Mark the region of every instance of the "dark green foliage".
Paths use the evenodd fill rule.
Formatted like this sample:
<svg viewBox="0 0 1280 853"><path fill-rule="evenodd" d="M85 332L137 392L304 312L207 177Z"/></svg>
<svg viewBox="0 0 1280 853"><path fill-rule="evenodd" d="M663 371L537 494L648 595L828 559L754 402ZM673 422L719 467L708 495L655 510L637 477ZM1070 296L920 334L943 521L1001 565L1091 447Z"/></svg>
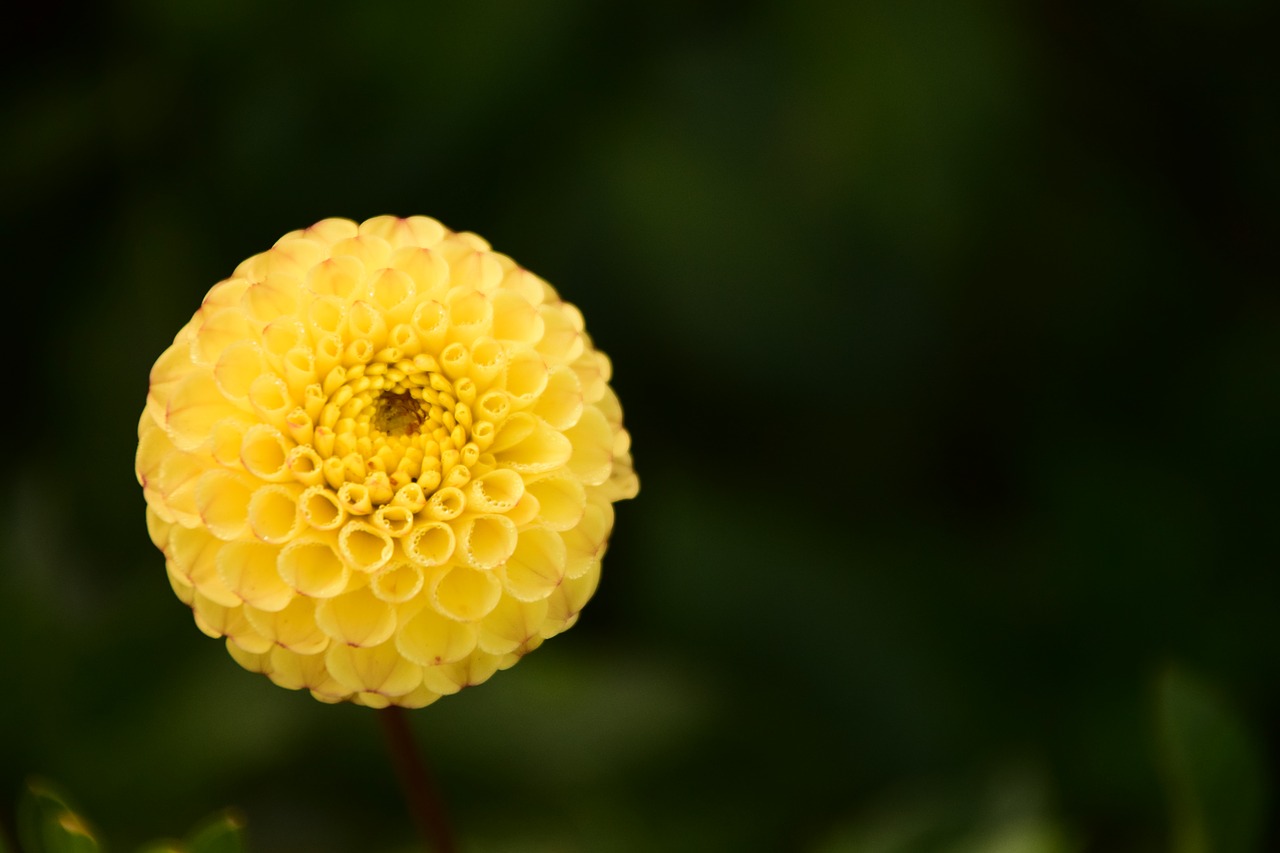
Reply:
<svg viewBox="0 0 1280 853"><path fill-rule="evenodd" d="M330 215L427 214L480 234L581 306L594 342L611 357L642 486L638 500L621 504L599 591L578 624L511 670L412 716L460 832L474 850L837 850L905 825L901 851L1025 835L1073 850L1163 853L1194 830L1226 851L1280 849L1280 826L1262 796L1277 773L1280 425L1280 158L1276 2L794 2L606 4L583 1L363 2L138 2L18 5L8 18L0 93L0 229L8 322L0 533L0 801L34 771L64 782L104 835L128 851L158 834L178 838L214 803L239 803L266 853L401 850L414 838L368 711L323 705L240 670L173 596L146 532L132 461L149 368L214 283L286 231ZM1202 681L1164 680L1155 717L1150 686L1170 661Z"/></svg>
<svg viewBox="0 0 1280 853"><path fill-rule="evenodd" d="M19 842L23 853L100 853L108 849L90 828L81 814L68 805L66 798L48 783L42 780L33 780L28 783L18 804L17 815ZM209 816L202 821L181 841L164 840L151 842L138 848L138 853L245 853L243 818L233 810ZM146 808L138 807L137 811L146 812ZM5 850L0 840L0 853Z"/></svg>

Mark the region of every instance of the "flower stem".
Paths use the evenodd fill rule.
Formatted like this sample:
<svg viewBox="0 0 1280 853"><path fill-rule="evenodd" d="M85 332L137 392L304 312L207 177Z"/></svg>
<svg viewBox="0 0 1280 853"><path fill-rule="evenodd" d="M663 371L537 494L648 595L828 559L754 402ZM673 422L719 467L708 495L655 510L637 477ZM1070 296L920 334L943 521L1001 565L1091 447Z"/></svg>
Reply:
<svg viewBox="0 0 1280 853"><path fill-rule="evenodd" d="M454 853L456 848L439 794L428 773L420 752L417 747L404 708L392 705L377 712L405 800L421 835L429 848L437 853Z"/></svg>

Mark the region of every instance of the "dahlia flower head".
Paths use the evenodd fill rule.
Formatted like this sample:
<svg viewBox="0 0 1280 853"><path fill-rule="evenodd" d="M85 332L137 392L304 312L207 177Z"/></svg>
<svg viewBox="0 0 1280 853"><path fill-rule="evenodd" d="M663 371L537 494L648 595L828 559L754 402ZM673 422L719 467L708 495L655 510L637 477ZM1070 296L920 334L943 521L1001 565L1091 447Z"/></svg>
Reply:
<svg viewBox="0 0 1280 853"><path fill-rule="evenodd" d="M236 662L288 689L308 688L319 701L420 707L482 681L573 624L599 582L600 564L614 521L613 502L636 495L638 487L618 399L610 387L611 363L586 334L581 313L545 282L470 233L453 233L431 218L382 216L361 223L331 218L285 236L214 287L152 368L135 461L152 541L163 551L171 586L205 634L222 638Z"/></svg>

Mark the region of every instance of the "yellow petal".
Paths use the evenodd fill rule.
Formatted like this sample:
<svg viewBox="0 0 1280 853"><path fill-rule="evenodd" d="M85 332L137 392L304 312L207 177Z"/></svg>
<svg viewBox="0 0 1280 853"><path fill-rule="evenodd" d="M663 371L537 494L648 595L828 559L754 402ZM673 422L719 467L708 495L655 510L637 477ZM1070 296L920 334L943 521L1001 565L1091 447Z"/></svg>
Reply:
<svg viewBox="0 0 1280 853"><path fill-rule="evenodd" d="M408 559L420 566L427 567L442 565L448 561L454 551L456 539L452 529L449 525L441 522L420 522L402 542L404 552Z"/></svg>
<svg viewBox="0 0 1280 853"><path fill-rule="evenodd" d="M239 538L249 530L249 508L253 493L252 483L244 478L224 469L213 469L202 474L195 484L194 495L196 508L204 525L218 538L227 541Z"/></svg>
<svg viewBox="0 0 1280 853"><path fill-rule="evenodd" d="M429 666L456 662L468 655L476 645L477 633L475 626L447 618L429 607L423 609L397 631L395 646L405 658L420 665Z"/></svg>
<svg viewBox="0 0 1280 853"><path fill-rule="evenodd" d="M358 520L353 520L346 523L340 531L338 539L339 552L346 563L356 570L367 573L375 571L387 563L395 552L394 543L388 534L372 525Z"/></svg>
<svg viewBox="0 0 1280 853"><path fill-rule="evenodd" d="M438 578L430 587L431 599L437 610L450 618L462 621L473 621L483 618L496 606L502 594L501 581L491 572L472 569L464 566L454 566Z"/></svg>
<svg viewBox="0 0 1280 853"><path fill-rule="evenodd" d="M354 691L372 692L392 697L406 694L418 687L422 681L422 669L401 656L393 642L363 649L341 644L331 644L326 653L326 665L332 677L342 685Z"/></svg>
<svg viewBox="0 0 1280 853"><path fill-rule="evenodd" d="M514 552L506 563L499 569L507 594L522 601L534 601L546 599L559 585L564 578L566 566L566 545L557 533L541 528L534 528L522 532Z"/></svg>
<svg viewBox="0 0 1280 853"><path fill-rule="evenodd" d="M200 594L222 606L237 606L241 601L227 586L217 571L217 558L223 543L201 528L189 528L177 526L171 528L167 552L177 573L186 579Z"/></svg>
<svg viewBox="0 0 1280 853"><path fill-rule="evenodd" d="M532 417L533 429L516 444L493 452L499 464L522 473L534 474L554 470L569 461L574 451L574 447L565 435L555 430L540 418ZM525 423L514 416L509 419L495 442L495 446L502 442L503 434L515 423Z"/></svg>
<svg viewBox="0 0 1280 853"><path fill-rule="evenodd" d="M334 640L353 646L372 646L381 644L390 638L396 627L396 613L393 607L376 597L368 586L331 598L323 599L317 603L315 617L317 625Z"/></svg>
<svg viewBox="0 0 1280 853"><path fill-rule="evenodd" d="M499 657L477 650L459 662L422 668L422 685L442 695L449 695L457 692L465 687L481 684L493 675L498 669Z"/></svg>
<svg viewBox="0 0 1280 853"><path fill-rule="evenodd" d="M572 578L580 577L598 564L603 555L614 520L614 514L610 504L587 503L582 519L578 525L562 534L566 547L566 576Z"/></svg>
<svg viewBox="0 0 1280 853"><path fill-rule="evenodd" d="M294 597L295 592L281 577L277 568L280 550L277 546L254 542L242 541L227 543L217 555L217 569L227 587L243 601L263 611L277 612L285 608Z"/></svg>
<svg viewBox="0 0 1280 853"><path fill-rule="evenodd" d="M324 653L301 654L278 646L271 650L268 656L269 661L266 672L273 682L288 689L308 689L331 701L337 701L348 696L352 692L333 679L326 666Z"/></svg>
<svg viewBox="0 0 1280 853"><path fill-rule="evenodd" d="M562 474L554 474L526 484L526 491L538 500L538 522L549 529L560 531L569 530L579 523L585 511L586 505L586 494L580 479Z"/></svg>
<svg viewBox="0 0 1280 853"><path fill-rule="evenodd" d="M221 354L213 370L214 381L221 393L229 400L246 400L253 380L267 370L265 357L258 343L252 340L239 340L226 347Z"/></svg>
<svg viewBox="0 0 1280 853"><path fill-rule="evenodd" d="M582 415L584 406L582 388L577 375L573 370L565 366L559 366L550 371L546 386L531 410L555 429L563 431L575 425Z"/></svg>
<svg viewBox="0 0 1280 853"><path fill-rule="evenodd" d="M277 562L278 571L283 582L298 593L315 598L326 598L336 596L345 590L352 571L329 541L320 538L302 537L291 541L280 550Z"/></svg>
<svg viewBox="0 0 1280 853"><path fill-rule="evenodd" d="M195 369L175 384L169 397L165 420L166 427L175 446L187 452L196 450L209 441L212 426L218 421L241 413L220 391L209 369Z"/></svg>
<svg viewBox="0 0 1280 853"><path fill-rule="evenodd" d="M248 503L247 512L248 523L254 535L263 541L276 544L288 542L301 530L302 520L297 503L302 491L295 485L275 484L261 486L254 491Z"/></svg>
<svg viewBox="0 0 1280 853"><path fill-rule="evenodd" d="M598 587L600 575L600 563L596 560L584 574L576 578L568 578L547 598L548 608L547 619L540 632L543 637L549 637L570 627L576 620L580 612Z"/></svg>
<svg viewBox="0 0 1280 853"><path fill-rule="evenodd" d="M312 600L303 596L295 596L284 609L274 612L260 610L250 605L243 605L243 611L249 622L261 635L282 647L303 655L312 655L323 651L330 643L329 637L317 626L314 616L314 604Z"/></svg>
<svg viewBox="0 0 1280 853"><path fill-rule="evenodd" d="M424 586L424 574L422 568L410 562L395 561L378 570L370 579L369 588L373 594L383 601L394 604L406 602L415 598Z"/></svg>
<svg viewBox="0 0 1280 853"><path fill-rule="evenodd" d="M536 636L547 615L548 605L545 600L526 602L518 600L510 596L503 596L497 606L479 622L477 644L482 650L493 655L504 655L514 651Z"/></svg>
<svg viewBox="0 0 1280 853"><path fill-rule="evenodd" d="M486 473L470 482L467 489L468 503L475 511L482 513L505 513L512 509L518 502L523 494L525 487L523 478L515 471L508 469L500 469Z"/></svg>
<svg viewBox="0 0 1280 853"><path fill-rule="evenodd" d="M494 514L464 516L453 524L458 557L471 567L484 570L496 568L508 559L517 545L518 535L514 524L505 516Z"/></svg>
<svg viewBox="0 0 1280 853"><path fill-rule="evenodd" d="M564 435L572 445L572 454L568 462L569 467L586 485L599 485L609 478L613 462L613 431L603 415L594 405L584 410L580 419L575 426L565 431Z"/></svg>

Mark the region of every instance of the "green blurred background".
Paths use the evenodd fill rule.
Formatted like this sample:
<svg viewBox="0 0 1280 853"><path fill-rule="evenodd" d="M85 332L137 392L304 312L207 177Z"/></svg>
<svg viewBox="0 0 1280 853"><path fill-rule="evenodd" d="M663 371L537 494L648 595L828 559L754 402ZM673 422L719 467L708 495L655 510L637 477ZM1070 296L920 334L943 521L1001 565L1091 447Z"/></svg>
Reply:
<svg viewBox="0 0 1280 853"><path fill-rule="evenodd" d="M421 213L481 234L582 307L595 342L612 356L643 489L621 506L601 589L575 629L488 683L412 715L468 851L1242 851L1280 848L1268 784L1280 764L1276 483L1280 482L1280 291L1276 4L1260 2L796 2L603 4L577 0L398 3L113 2L86 7L55 1L6 12L0 181L10 318L0 623L0 803L11 804L32 772L61 782L116 850L184 831L216 807L241 806L255 851L397 851L415 843L369 710L324 705L241 671L173 596L146 532L132 458L150 365L216 281L285 232L325 217Z"/></svg>

